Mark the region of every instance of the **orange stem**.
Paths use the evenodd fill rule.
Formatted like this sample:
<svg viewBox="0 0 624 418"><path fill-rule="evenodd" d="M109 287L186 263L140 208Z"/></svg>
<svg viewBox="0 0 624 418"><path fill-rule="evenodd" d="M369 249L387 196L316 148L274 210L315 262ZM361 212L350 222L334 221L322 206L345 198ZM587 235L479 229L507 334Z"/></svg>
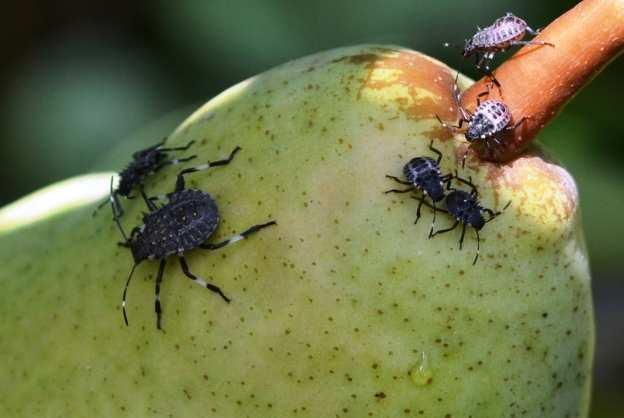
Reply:
<svg viewBox="0 0 624 418"><path fill-rule="evenodd" d="M555 47L528 45L519 50L513 57L501 65L494 73L501 86L500 90L490 87L490 98L503 100L512 112L512 124L524 117L528 118L505 138L500 145L486 147L481 144L474 144L474 150L483 159L495 161L505 161L519 154L557 113L587 82L624 49L624 0L584 0L546 27L535 39L551 43ZM462 97L462 105L472 111L476 106L476 95L485 91L491 83L488 77L484 77L468 89Z"/></svg>

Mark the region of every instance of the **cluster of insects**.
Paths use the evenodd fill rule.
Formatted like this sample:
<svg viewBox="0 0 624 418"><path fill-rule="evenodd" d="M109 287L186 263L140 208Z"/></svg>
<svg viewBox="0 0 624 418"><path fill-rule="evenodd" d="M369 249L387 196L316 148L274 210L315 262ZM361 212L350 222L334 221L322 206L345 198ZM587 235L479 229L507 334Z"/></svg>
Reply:
<svg viewBox="0 0 624 418"><path fill-rule="evenodd" d="M231 299L216 285L191 272L184 254L195 249L216 250L238 242L263 229L276 224L273 220L251 226L242 232L220 242L208 242L219 226L220 216L216 201L208 192L185 187L185 175L230 164L241 149L236 146L227 158L209 162L179 171L173 191L165 195L148 197L145 191L145 182L148 177L166 167L190 161L195 155L179 158L172 156L172 152L188 150L193 144L193 140L184 146L168 148L162 142L134 153L130 164L120 172L118 185L114 189L112 177L109 198L97 207L94 213L109 201L114 222L124 240L118 244L129 249L134 262L124 286L121 303L124 322L128 326L128 318L126 310L127 292L136 267L145 260L159 260L159 266L155 281L155 299L156 327L161 330L162 312L160 289L166 264L171 257L177 257L183 274L201 286L215 293L228 304ZM428 147L437 158L422 156L411 159L403 168L404 180L394 176L386 176L408 188L388 190L384 193L415 193L412 197L418 201L415 223L420 219L423 205L433 209L433 217L428 238L454 230L461 225L459 245L461 250L467 227L473 228L476 236L476 253L473 264L478 261L480 249L480 231L485 225L501 214L481 205L478 190L471 180L459 176L457 172L443 174L440 165L443 154L433 147L433 140ZM475 55L477 69L487 75L500 90L501 86L489 67L495 54L515 45L529 44L554 46L546 42L523 39L527 34L535 35L539 32L530 28L524 20L508 13L489 26L481 29L465 42L462 52L463 59ZM498 144L503 133L517 128L526 118L513 122L509 109L502 100L481 100L490 91L477 95L477 106L473 112L461 107L461 94L456 77L454 85L454 97L461 116L456 126L438 119L442 126L455 131L467 125L464 135L469 142L482 141L489 147L491 142ZM121 223L124 212L120 198L132 199L141 196L147 208L140 225L136 226L127 235ZM449 228L435 230L436 212L443 212L455 219ZM457 189L458 183L470 190Z"/></svg>
<svg viewBox="0 0 624 418"><path fill-rule="evenodd" d="M159 266L155 282L155 299L156 327L161 330L162 307L160 300L160 288L166 263L171 256L177 256L184 275L199 285L215 293L229 304L230 300L219 287L192 273L184 256L186 252L198 248L209 250L216 250L237 242L262 229L276 224L275 221L254 225L244 231L225 240L214 243L208 241L217 229L220 219L218 208L214 199L208 192L185 187L185 175L215 167L228 165L241 149L237 146L226 159L208 162L194 167L183 169L178 173L174 190L163 196L147 197L144 188L144 182L147 177L165 166L191 160L197 156L180 159L168 159L167 152L187 149L193 144L192 140L187 146L176 148L163 148L163 142L133 154L133 160L119 175L119 183L117 188L113 189L113 178L111 180L109 201L112 209L113 219L123 238L119 245L130 249L134 262L123 291L122 302L123 321L128 325L126 309L127 291L135 269L143 260L159 260ZM118 196L130 198L137 188L149 211L142 217L143 224L133 228L128 236L120 223L123 213Z"/></svg>
<svg viewBox="0 0 624 418"><path fill-rule="evenodd" d="M498 88L502 95L501 85L492 72L490 66L496 54L516 45L538 45L554 47L552 43L533 40L523 40L527 34L537 35L540 31L531 29L525 21L511 13L507 13L506 15L498 19L491 25L477 31L472 37L466 40L462 52L462 60L471 56L475 56L477 69L487 75ZM467 141L471 143L479 141L489 148L493 144L500 145L502 136L508 132L513 131L529 118L527 116L513 122L511 113L507 105L502 100L492 99L481 101L483 97L489 95L489 90L478 95L476 108L472 113L461 105L461 95L456 78L454 85L454 97L461 116L457 125L447 124L437 117L442 126L455 132L461 129L463 124L467 124L467 129L463 132ZM464 166L466 154L461 165ZM447 42L446 46L451 46Z"/></svg>
<svg viewBox="0 0 624 418"><path fill-rule="evenodd" d="M442 153L433 147L433 140L428 148L438 156L436 160L429 157L417 157L410 160L403 168L404 180L387 174L386 177L409 187L404 189L390 189L384 193L406 193L415 192L421 195L412 197L419 201L416 216L415 225L421 217L421 209L423 205L433 208L433 218L428 238L451 231L461 225L461 234L458 247L462 249L466 230L469 226L475 231L477 242L476 254L473 261L473 266L478 261L480 250L480 237L479 232L484 226L502 213L483 207L479 201L479 194L471 179L465 179L456 174L442 174L440 164L442 157ZM449 214L456 220L451 227L435 231L436 214L438 211ZM455 188L452 184L454 180L471 188L469 192ZM445 208L439 207L442 202ZM510 202L503 210L509 206Z"/></svg>
<svg viewBox="0 0 624 418"><path fill-rule="evenodd" d="M433 217L429 237L452 231L461 225L461 234L458 247L462 248L467 226L475 231L477 247L473 265L478 261L480 249L480 237L479 232L485 225L501 214L481 205L478 191L470 178L466 179L459 176L457 172L453 174L442 174L440 164L442 157L441 152L434 148L432 142L428 148L437 155L437 159L422 156L411 159L403 168L404 180L388 175L386 177L409 187L405 189L391 189L384 193L402 193L417 192L421 195L412 197L418 201L415 224L420 219L422 205L433 208ZM529 117L523 117L515 122L507 105L501 100L490 99L482 101L483 97L489 95L489 90L478 95L475 110L471 112L461 105L461 93L457 82L459 71L454 82L454 96L460 115L457 125L446 123L436 116L442 126L455 132L461 131L469 143L480 142L489 148L493 144L500 145L502 136L507 132L514 131ZM490 66L496 54L516 45L540 45L554 47L551 43L534 40L523 40L527 34L537 35L540 31L531 29L525 21L510 12L489 26L480 29L470 38L466 40L462 52L462 60L475 55L477 70L483 72L500 91L502 87L492 72ZM434 231L437 211L447 213L455 219L453 225L445 229ZM452 183L459 183L470 188L468 191L457 189ZM467 153L463 155L462 167L464 167ZM462 130L464 123L468 128ZM503 210L509 206L510 201Z"/></svg>

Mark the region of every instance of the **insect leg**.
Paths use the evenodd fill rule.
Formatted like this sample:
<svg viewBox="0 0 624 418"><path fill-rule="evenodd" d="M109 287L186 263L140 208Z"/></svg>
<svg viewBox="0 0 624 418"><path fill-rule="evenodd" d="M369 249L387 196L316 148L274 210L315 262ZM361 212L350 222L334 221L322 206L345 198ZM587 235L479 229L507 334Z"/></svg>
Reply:
<svg viewBox="0 0 624 418"><path fill-rule="evenodd" d="M183 175L187 174L208 169L208 168L218 166L223 166L229 164L233 159L236 153L242 149L237 146L231 153L227 159L219 160L211 162L206 163L198 166L185 169L180 172L177 177L176 186L175 191L180 191L184 189L185 184Z"/></svg>
<svg viewBox="0 0 624 418"><path fill-rule="evenodd" d="M156 277L155 284L155 310L157 317L157 329L161 329L161 321L162 311L160 299L160 286L163 278L163 274L166 262L166 259L162 259L160 263L158 272Z"/></svg>
<svg viewBox="0 0 624 418"><path fill-rule="evenodd" d="M477 106L480 106L481 104L481 98L485 96L489 95L489 91L479 93L476 97L477 101Z"/></svg>
<svg viewBox="0 0 624 418"><path fill-rule="evenodd" d="M230 301L230 299L224 295L224 294L218 286L212 284L207 282L203 279L197 276L190 272L184 256L181 253L179 256L180 264L184 274L191 279L201 286L207 288L213 292L219 294L228 304Z"/></svg>
<svg viewBox="0 0 624 418"><path fill-rule="evenodd" d="M126 310L126 300L127 290L135 269L138 264L135 263L132 268L128 278L125 285L122 298L122 311L125 324L128 326L128 322Z"/></svg>
<svg viewBox="0 0 624 418"><path fill-rule="evenodd" d="M462 169L466 168L465 167L465 163L467 158L468 153L468 149L465 149L462 160ZM447 187L448 190L450 190L450 181L449 184Z"/></svg>
<svg viewBox="0 0 624 418"><path fill-rule="evenodd" d="M156 172L168 165L176 165L185 162L189 161L197 157L196 155L194 155L187 157L183 158L164 161L159 164L153 171Z"/></svg>
<svg viewBox="0 0 624 418"><path fill-rule="evenodd" d="M486 223L491 221L495 218L500 215L510 206L511 202L510 200L501 211L499 211L495 212L490 209L486 208L481 208L482 211L488 214L489 218L485 221Z"/></svg>
<svg viewBox="0 0 624 418"><path fill-rule="evenodd" d="M442 158L443 157L441 152L437 149L433 147L433 139L432 139L429 145L429 149L436 154L437 154L438 157L436 162L439 166L439 164Z"/></svg>
<svg viewBox="0 0 624 418"><path fill-rule="evenodd" d="M476 65L476 68L483 74L490 78L494 85L498 88L500 93L501 86L500 82L496 78L490 68L491 61L494 59L494 52L488 52L490 53L485 53Z"/></svg>
<svg viewBox="0 0 624 418"><path fill-rule="evenodd" d="M125 242L129 241L128 240L127 236L124 231L121 225L120 218L123 213L124 212L117 207L118 203L119 204L116 197L116 193L112 191L112 182L113 180L111 176L111 194L110 201L111 207L113 214L113 219Z"/></svg>
<svg viewBox="0 0 624 418"><path fill-rule="evenodd" d="M142 226L135 226L131 231L128 240L127 238L125 242L118 242L117 245L120 246L127 248L131 248L131 242L135 237L135 235L141 231L144 227L144 225L140 225Z"/></svg>
<svg viewBox="0 0 624 418"><path fill-rule="evenodd" d="M527 120L531 118L530 116L523 116L521 119L512 126L507 128L507 130L513 131L514 130L523 123Z"/></svg>
<svg viewBox="0 0 624 418"><path fill-rule="evenodd" d="M397 182L404 185L411 185L411 183L401 180L398 178L394 176L388 175L386 175L386 178L389 178L396 181Z"/></svg>
<svg viewBox="0 0 624 418"><path fill-rule="evenodd" d="M485 58L485 54L482 55L478 52L476 52L475 55L475 65L478 70L481 70L481 66Z"/></svg>
<svg viewBox="0 0 624 418"><path fill-rule="evenodd" d="M528 33L535 36L539 34L541 31L541 29L538 29L534 30L530 27L527 24L525 28L525 29L527 33Z"/></svg>
<svg viewBox="0 0 624 418"><path fill-rule="evenodd" d="M215 250L237 242L246 238L251 234L269 226L276 225L276 221L271 221L266 223L252 226L240 234L232 236L230 238L218 243L205 243L199 246L201 248L211 250Z"/></svg>
<svg viewBox="0 0 624 418"><path fill-rule="evenodd" d="M472 264L475 265L479 257L480 249L480 238L479 233L477 229L474 229L477 239L477 249L475 257Z"/></svg>
<svg viewBox="0 0 624 418"><path fill-rule="evenodd" d="M530 40L528 41L513 41L509 44L512 45L541 45L555 47L555 45L551 43L542 41L538 41Z"/></svg>
<svg viewBox="0 0 624 418"><path fill-rule="evenodd" d="M449 228L436 231L430 235L432 237L436 235L448 232L453 230L459 225L459 221L457 219L454 224Z"/></svg>
<svg viewBox="0 0 624 418"><path fill-rule="evenodd" d="M495 55L495 51L491 51L491 52L484 54L484 58L483 62L484 66L484 70L486 75L491 76L492 74L490 67L490 65L493 60Z"/></svg>
<svg viewBox="0 0 624 418"><path fill-rule="evenodd" d="M459 243L459 250L462 250L464 238L465 237L466 225L465 223L462 223L462 229L460 238Z"/></svg>
<svg viewBox="0 0 624 418"><path fill-rule="evenodd" d="M442 184L446 184L447 190L450 190L450 184L453 178L453 175L451 174L447 174L443 176L442 175L441 180Z"/></svg>
<svg viewBox="0 0 624 418"><path fill-rule="evenodd" d="M434 227L435 226L437 209L435 203L435 201L433 201L433 216L428 238L430 239L433 235Z"/></svg>
<svg viewBox="0 0 624 418"><path fill-rule="evenodd" d="M196 141L192 140L184 146L171 148L159 148L159 150L164 152L177 151L186 150L192 146L195 142Z"/></svg>
<svg viewBox="0 0 624 418"><path fill-rule="evenodd" d="M454 132L458 129L460 129L465 121L465 119L462 114L462 118L460 118L459 123L458 125L450 125L442 121L438 115L436 115L436 117L439 122L443 127L451 130Z"/></svg>
<svg viewBox="0 0 624 418"><path fill-rule="evenodd" d="M143 198L149 210L152 212L158 209L158 208L151 198L148 198L145 192L143 184L142 183L139 187L141 195Z"/></svg>
<svg viewBox="0 0 624 418"><path fill-rule="evenodd" d="M440 212L447 213L447 214L449 213L447 210L439 208L429 203L425 200L423 201L423 205ZM410 196L413 198L411 199L418 200L420 203L420 198L415 196Z"/></svg>
<svg viewBox="0 0 624 418"><path fill-rule="evenodd" d="M100 209L108 203L109 203L110 199L110 197L108 197L100 203L93 212L92 215L92 217L96 217L95 216Z"/></svg>
<svg viewBox="0 0 624 418"><path fill-rule="evenodd" d="M455 177L457 180L461 182L470 187L471 187L471 194L475 197L479 196L478 195L478 191L476 187L472 182L472 180L470 176L467 180L463 178L458 176L456 171Z"/></svg>
<svg viewBox="0 0 624 418"><path fill-rule="evenodd" d="M393 193L405 193L410 192L416 190L412 187L404 190L392 189L385 191L384 190L384 194Z"/></svg>
<svg viewBox="0 0 624 418"><path fill-rule="evenodd" d="M417 200L419 200L419 204L417 208L416 218L414 222L414 224L417 224L421 216L421 208L423 205L425 200L425 196L424 194Z"/></svg>

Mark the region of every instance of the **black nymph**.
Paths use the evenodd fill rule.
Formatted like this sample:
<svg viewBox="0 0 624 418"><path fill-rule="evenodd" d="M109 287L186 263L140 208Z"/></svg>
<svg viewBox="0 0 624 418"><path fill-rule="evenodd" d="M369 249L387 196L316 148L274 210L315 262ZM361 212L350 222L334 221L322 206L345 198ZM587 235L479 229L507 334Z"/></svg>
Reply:
<svg viewBox="0 0 624 418"><path fill-rule="evenodd" d="M220 295L223 300L229 303L230 299L224 294L220 288L191 273L183 253L196 248L215 250L244 239L251 234L263 228L277 224L273 221L253 226L243 232L228 239L217 243L206 242L218 228L220 217L216 202L208 193L195 189L186 189L183 175L217 166L228 165L240 148L236 147L227 159L211 162L183 170L178 174L174 191L164 196L151 198L146 197L143 189L140 190L150 212L143 216L143 225L134 228L128 238L119 222L116 222L124 239L123 246L130 248L134 260L134 264L125 285L122 300L122 309L125 323L128 324L126 309L126 295L129 284L136 266L145 260L161 260L155 283L155 310L157 317L157 328L161 329L161 320L162 310L160 300L160 287L166 262L169 256L177 255L183 272L188 277L200 285ZM166 203L159 207L154 201L166 199Z"/></svg>
<svg viewBox="0 0 624 418"><path fill-rule="evenodd" d="M385 191L385 193L406 193L414 191L418 191L422 192L419 201L415 223L417 223L421 215L421 208L428 196L431 199L434 212L430 233L430 237L435 223L436 203L444 199L444 184L449 182L452 177L450 174L442 175L440 167L440 162L442 158L442 153L433 146L432 140L428 148L438 156L436 160L429 157L416 157L412 159L404 166L403 171L404 176L407 181L402 180L394 176L386 175L386 177L392 179L401 184L410 186L409 188L401 190L393 189Z"/></svg>
<svg viewBox="0 0 624 418"><path fill-rule="evenodd" d="M462 229L459 244L460 251L462 248L467 226L474 228L477 240L477 249L475 257L473 261L473 265L476 263L479 256L480 246L480 239L479 232L485 225L502 213L493 211L480 205L478 192L476 186L472 183L471 178L467 180L455 175L455 179L471 187L471 191L467 192L462 190L458 190L452 187L448 186L449 192L446 196L445 201L446 210L455 220L454 224L448 228L434 232L432 236L453 230L461 223ZM503 210L507 208L511 202L509 202ZM488 218L484 217L483 213L487 214Z"/></svg>
<svg viewBox="0 0 624 418"><path fill-rule="evenodd" d="M116 189L112 190L109 198L100 204L93 214L110 200L113 207L113 216L116 221L120 219L124 213L118 197L133 198L132 192L136 189L142 187L146 178L166 166L179 164L191 160L197 156L190 156L185 158L175 159L170 158L169 153L173 151L187 150L195 141L191 141L186 145L181 147L169 148L163 147L165 140L159 143L142 150L133 153L132 160L119 174L119 182Z"/></svg>

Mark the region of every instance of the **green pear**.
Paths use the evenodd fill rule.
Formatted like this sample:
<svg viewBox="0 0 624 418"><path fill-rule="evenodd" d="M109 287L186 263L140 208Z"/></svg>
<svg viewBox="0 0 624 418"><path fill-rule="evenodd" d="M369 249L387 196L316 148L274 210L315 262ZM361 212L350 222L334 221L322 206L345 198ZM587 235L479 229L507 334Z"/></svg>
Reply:
<svg viewBox="0 0 624 418"><path fill-rule="evenodd" d="M173 191L179 169L226 157L237 146L243 148L229 165L186 175L187 187L209 192L218 203L221 222L211 242L227 238L255 224L276 220L278 225L262 230L237 243L218 250L192 250L185 254L192 272L223 289L231 304L182 275L176 255L168 260L162 285L163 331L155 329L154 291L158 262L146 261L138 265L128 291L128 327L121 314L122 289L134 262L129 249L116 245L122 239L107 208L91 217L98 200L107 196L110 173L79 178L45 189L0 211L0 350L2 357L0 416L7 417L343 417L497 417L587 417L594 335L590 280L575 184L568 173L533 150L503 166L470 158L462 169L465 141L442 127L435 116L454 124L458 117L453 95L454 70L420 53L394 47L367 45L337 49L292 61L234 86L200 108L169 136L167 145L178 146L197 141L179 156L198 155L194 161L163 169L148 179L145 188L150 197ZM425 206L418 224L414 224L418 202L408 194L383 194L398 185L385 175L402 176L402 166L414 156L436 156L429 148L430 141L443 154L441 171L473 178L483 206L502 213L480 230L480 259L473 265L477 245L474 230L468 227L462 250L458 246L461 228L428 239L433 212ZM146 205L141 199L123 200L125 230L141 224ZM455 219L438 211L435 229L449 228Z"/></svg>

